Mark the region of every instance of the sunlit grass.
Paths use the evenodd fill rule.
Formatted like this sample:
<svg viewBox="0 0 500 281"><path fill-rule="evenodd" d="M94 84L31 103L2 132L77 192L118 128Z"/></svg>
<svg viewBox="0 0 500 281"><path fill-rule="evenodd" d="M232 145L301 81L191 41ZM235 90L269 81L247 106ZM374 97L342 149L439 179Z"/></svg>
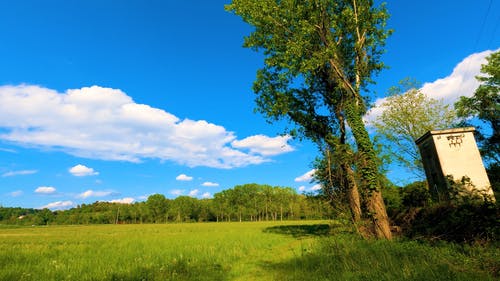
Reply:
<svg viewBox="0 0 500 281"><path fill-rule="evenodd" d="M201 224L131 225L62 226L0 229L0 279L5 280L213 280L236 279L259 268L254 265L273 256L274 249L280 249L279 258L287 254L286 245L296 241L293 237L263 233L263 229L276 223L205 223Z"/></svg>
<svg viewBox="0 0 500 281"><path fill-rule="evenodd" d="M351 234L333 234L325 221L300 222L218 223L148 225L117 225L61 226L14 228L0 228L0 280L493 280L498 249L471 248L467 250L454 245L433 246L412 242L365 241Z"/></svg>

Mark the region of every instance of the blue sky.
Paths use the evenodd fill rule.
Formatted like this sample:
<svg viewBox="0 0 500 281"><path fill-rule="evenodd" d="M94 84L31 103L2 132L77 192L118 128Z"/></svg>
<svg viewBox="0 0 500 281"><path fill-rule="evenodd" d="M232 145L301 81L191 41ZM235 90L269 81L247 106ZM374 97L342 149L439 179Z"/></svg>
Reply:
<svg viewBox="0 0 500 281"><path fill-rule="evenodd" d="M202 198L239 184L255 182L296 188L299 192L315 189L306 176L317 153L314 145L279 136L286 124L269 124L255 112L251 87L257 69L262 66L262 55L242 47L243 37L252 30L237 17L224 11L223 6L229 1L94 1L27 1L0 1L0 191L0 206L66 208L99 200L131 202L143 200L150 194L161 193L172 199L181 194ZM371 95L374 104L380 104L387 89L409 75L422 83L425 93L451 103L460 95L471 95L477 85L474 79L485 56L500 47L500 2L492 0L462 1L427 1L391 1L387 6L391 15L389 26L395 32L388 40L383 61L390 67L378 76ZM388 176L395 182L403 182L409 178L400 168L392 166Z"/></svg>

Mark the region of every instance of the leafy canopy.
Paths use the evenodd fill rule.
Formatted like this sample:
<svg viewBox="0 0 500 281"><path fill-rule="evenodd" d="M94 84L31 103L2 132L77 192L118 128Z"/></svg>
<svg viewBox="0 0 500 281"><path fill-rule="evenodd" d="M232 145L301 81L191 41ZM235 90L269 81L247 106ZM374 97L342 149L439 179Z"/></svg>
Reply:
<svg viewBox="0 0 500 281"><path fill-rule="evenodd" d="M430 130L434 130L451 128L457 123L456 112L442 101L427 96L419 90L416 82L407 78L401 81L399 86L392 87L389 92L389 95L379 108L384 111L372 122L377 132L388 144L384 149L394 160L414 173L420 178L424 178L423 168L418 148L415 143L416 140Z"/></svg>
<svg viewBox="0 0 500 281"><path fill-rule="evenodd" d="M244 21L256 28L246 39L243 46L264 52L265 58L265 66L259 70L254 85L254 90L257 94L257 110L264 114L269 120L287 119L299 125L299 132L315 141L320 141L340 126L335 112L340 111L344 100L348 99L355 100L364 111L364 103L359 94L371 81L372 74L381 70L385 66L380 61L385 39L391 31L385 31L385 22L388 16L384 7L374 8L371 1L331 1L323 0L307 1L285 0L281 1L271 0L234 0L225 9L241 16Z"/></svg>

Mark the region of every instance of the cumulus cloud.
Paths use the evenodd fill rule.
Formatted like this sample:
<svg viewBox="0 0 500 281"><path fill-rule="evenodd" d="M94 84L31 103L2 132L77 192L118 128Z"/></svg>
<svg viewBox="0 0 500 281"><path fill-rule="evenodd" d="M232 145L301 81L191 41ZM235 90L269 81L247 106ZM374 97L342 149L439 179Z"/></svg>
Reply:
<svg viewBox="0 0 500 281"><path fill-rule="evenodd" d="M72 201L57 201L48 204L44 206L40 207L40 209L45 209L45 208L53 210L58 210L67 209L75 205Z"/></svg>
<svg viewBox="0 0 500 281"><path fill-rule="evenodd" d="M429 97L435 99L441 99L444 103L452 105L462 96L471 97L479 85L479 83L475 77L480 74L481 65L487 63L486 57L495 51L488 50L482 52L471 54L456 65L451 74L446 77L438 79L432 82L424 83L420 90ZM371 124L377 117L381 115L384 110L382 105L386 100L386 98L381 98L376 100L375 105L367 114L364 119L367 124Z"/></svg>
<svg viewBox="0 0 500 281"><path fill-rule="evenodd" d="M85 199L91 197L102 197L109 196L115 194L117 194L111 191L100 191L88 190L84 192L77 195L76 197L78 198Z"/></svg>
<svg viewBox="0 0 500 281"><path fill-rule="evenodd" d="M218 187L219 185L219 183L216 183L207 181L207 182L202 183L202 186L207 187Z"/></svg>
<svg viewBox="0 0 500 281"><path fill-rule="evenodd" d="M193 189L195 190L191 190L188 195L192 197L196 197L199 193L200 191L197 189Z"/></svg>
<svg viewBox="0 0 500 281"><path fill-rule="evenodd" d="M135 200L135 199L130 197L126 197L126 198L111 200L107 202L113 203L126 204L132 204Z"/></svg>
<svg viewBox="0 0 500 281"><path fill-rule="evenodd" d="M201 197L205 199L210 198L211 198L211 194L208 192L204 192L206 193L203 193Z"/></svg>
<svg viewBox="0 0 500 281"><path fill-rule="evenodd" d="M452 104L461 96L471 97L474 93L476 89L480 84L475 77L480 74L481 64L487 64L486 57L494 51L488 50L478 53L474 53L463 60L455 67L450 75L444 78L438 79L436 81L424 84L421 89L423 93L430 97L437 99L443 99L445 103Z"/></svg>
<svg viewBox="0 0 500 281"><path fill-rule="evenodd" d="M23 191L19 190L15 190L17 191L10 192L9 195L12 197L18 197L22 195L23 195Z"/></svg>
<svg viewBox="0 0 500 281"><path fill-rule="evenodd" d="M176 179L178 181L189 181L193 180L193 177L185 175L186 174L181 174L177 176Z"/></svg>
<svg viewBox="0 0 500 281"><path fill-rule="evenodd" d="M35 188L35 193L44 194L52 194L56 192L56 188L49 186L41 186L36 189Z"/></svg>
<svg viewBox="0 0 500 281"><path fill-rule="evenodd" d="M310 182L313 178L314 174L316 171L316 169L312 169L304 174L296 178L295 177L295 182Z"/></svg>
<svg viewBox="0 0 500 281"><path fill-rule="evenodd" d="M241 140L235 140L230 143L235 148L243 149L247 149L253 154L258 154L266 156L271 156L293 151L294 149L288 144L288 140L290 140L292 136L284 136L270 137L263 135L254 135Z"/></svg>
<svg viewBox="0 0 500 281"><path fill-rule="evenodd" d="M302 192L306 190L306 187L305 186L301 186L297 189L301 192Z"/></svg>
<svg viewBox="0 0 500 281"><path fill-rule="evenodd" d="M119 160L137 162L149 158L172 161L189 167L202 166L220 168L234 168L271 161L268 157L294 150L287 143L288 137L269 138L261 135L238 141L235 134L218 125L202 120L181 119L163 110L134 102L131 97L120 90L95 86L68 90L63 93L43 87L31 85L0 86L0 140L37 147L57 149L79 157L107 160Z"/></svg>
<svg viewBox="0 0 500 281"><path fill-rule="evenodd" d="M2 173L2 177L8 177L22 175L27 175L34 174L38 172L37 170L22 170L18 171L13 171L7 172L3 174Z"/></svg>
<svg viewBox="0 0 500 281"><path fill-rule="evenodd" d="M99 173L92 168L90 168L80 164L70 168L69 171L72 175L80 177L87 176L99 175Z"/></svg>

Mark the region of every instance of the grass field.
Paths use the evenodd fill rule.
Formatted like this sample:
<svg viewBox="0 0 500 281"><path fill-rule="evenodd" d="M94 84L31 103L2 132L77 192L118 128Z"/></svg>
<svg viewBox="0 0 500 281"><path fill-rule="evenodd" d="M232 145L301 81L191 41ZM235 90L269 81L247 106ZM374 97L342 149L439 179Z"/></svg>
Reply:
<svg viewBox="0 0 500 281"><path fill-rule="evenodd" d="M296 222L208 223L149 225L102 225L80 226L19 227L0 227L0 280L210 280L496 280L499 267L499 248L481 247L459 246L451 244L430 245L411 241L365 241L352 234L342 233L331 226L329 221Z"/></svg>

